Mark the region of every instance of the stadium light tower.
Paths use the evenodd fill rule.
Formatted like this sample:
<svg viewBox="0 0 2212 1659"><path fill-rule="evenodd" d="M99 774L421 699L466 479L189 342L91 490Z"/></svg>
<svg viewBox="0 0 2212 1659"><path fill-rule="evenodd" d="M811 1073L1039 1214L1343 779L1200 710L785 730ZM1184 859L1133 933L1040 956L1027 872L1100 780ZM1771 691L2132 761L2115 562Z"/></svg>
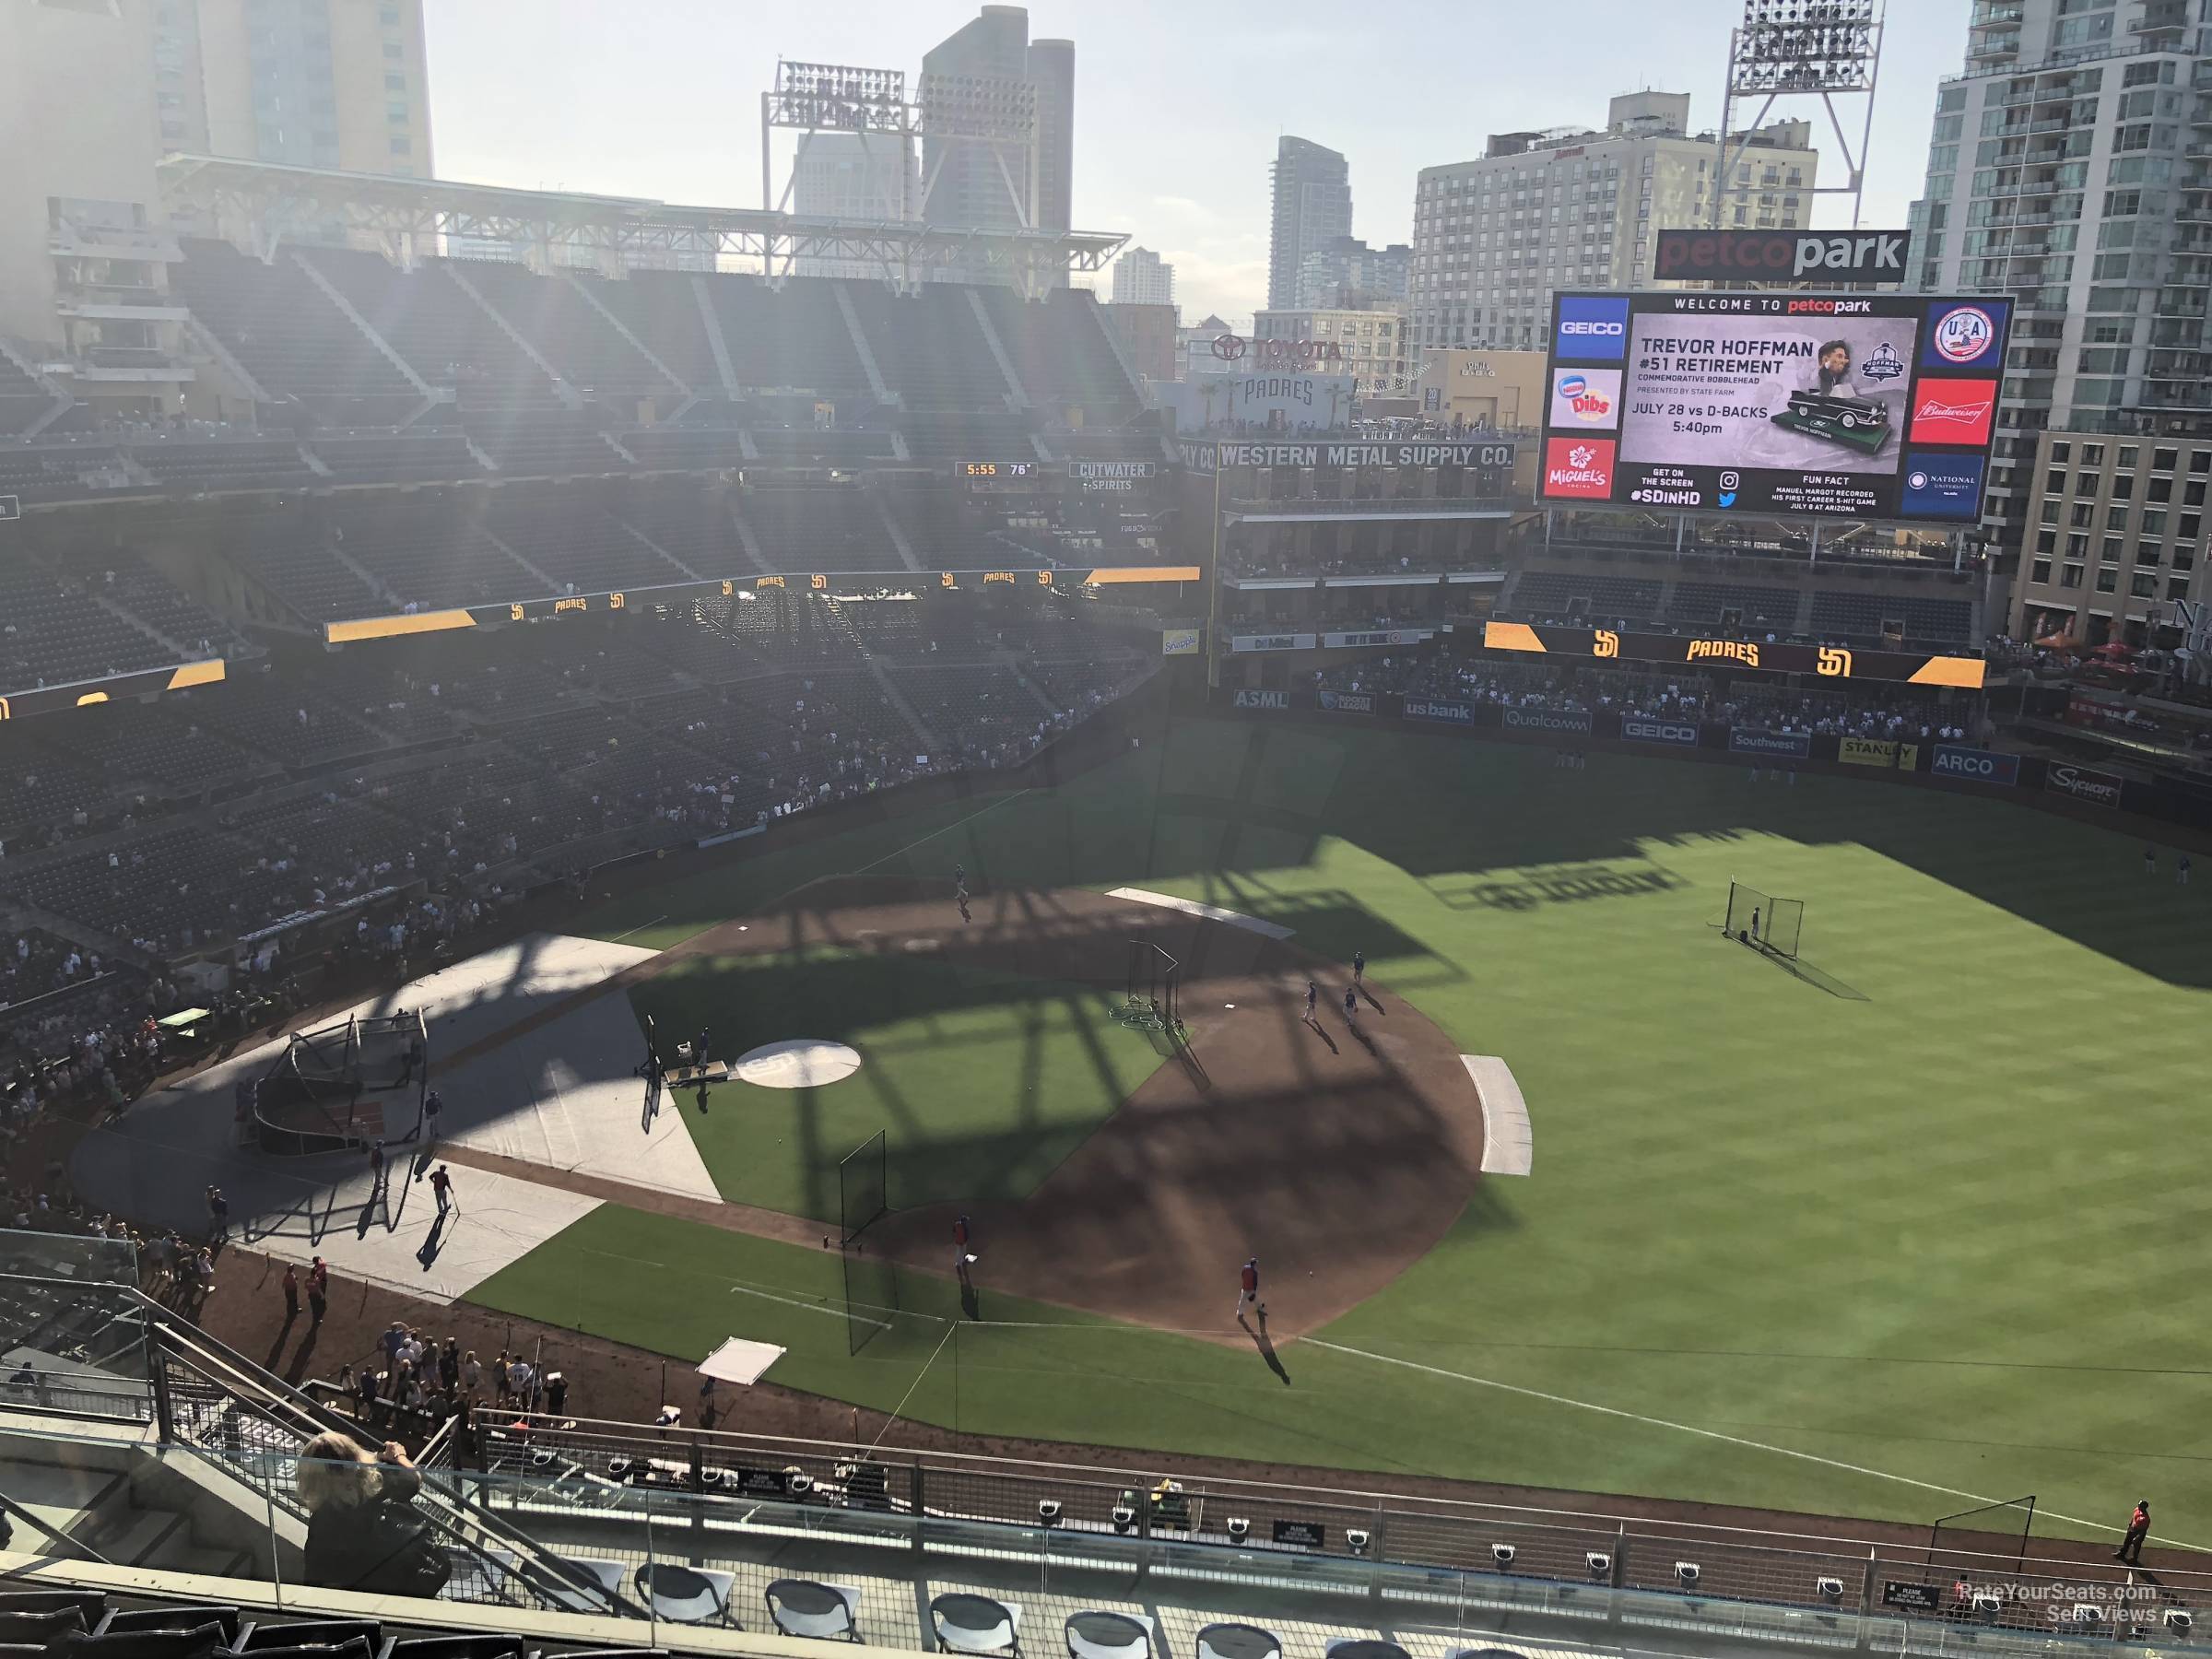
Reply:
<svg viewBox="0 0 2212 1659"><path fill-rule="evenodd" d="M925 218L948 161L956 156L980 149L990 157L1006 194L1007 206L1020 229L1034 229L1041 162L1036 87L1031 82L1009 77L924 72L920 81L919 129L924 139L923 215Z"/></svg>
<svg viewBox="0 0 2212 1659"><path fill-rule="evenodd" d="M1745 0L1743 21L1733 32L1717 143L1719 167L1712 200L1712 224L1719 229L1734 168L1747 148L1749 134L1763 124L1778 100L1817 97L1826 110L1848 173L1848 183L1816 186L1809 194L1850 194L1853 229L1858 225L1877 76L1883 25L1878 0ZM1862 132L1854 153L1836 101L1855 97L1865 99ZM1739 138L1731 140L1737 103L1757 97L1763 100Z"/></svg>
<svg viewBox="0 0 2212 1659"><path fill-rule="evenodd" d="M914 205L907 201L908 159L917 130L918 107L908 101L904 72L852 65L807 63L779 59L774 88L762 94L761 137L762 208L779 212L787 206L798 177L795 165L781 201L773 199L770 135L774 129L796 130L806 135L829 132L856 135L865 156L872 137L896 152L897 165L888 171L899 180L897 198L883 201L883 218L902 221L914 217ZM869 171L876 175L872 154Z"/></svg>

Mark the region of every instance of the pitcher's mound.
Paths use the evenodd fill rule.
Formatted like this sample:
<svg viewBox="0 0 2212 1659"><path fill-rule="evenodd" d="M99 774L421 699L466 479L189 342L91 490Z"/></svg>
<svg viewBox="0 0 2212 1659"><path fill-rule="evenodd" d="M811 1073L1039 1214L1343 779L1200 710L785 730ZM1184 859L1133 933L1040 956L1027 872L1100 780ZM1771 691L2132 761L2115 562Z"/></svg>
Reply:
<svg viewBox="0 0 2212 1659"><path fill-rule="evenodd" d="M732 1073L740 1081L771 1088L808 1088L832 1084L853 1075L861 1066L861 1058L852 1047L832 1041L802 1039L785 1041L753 1049L737 1059Z"/></svg>

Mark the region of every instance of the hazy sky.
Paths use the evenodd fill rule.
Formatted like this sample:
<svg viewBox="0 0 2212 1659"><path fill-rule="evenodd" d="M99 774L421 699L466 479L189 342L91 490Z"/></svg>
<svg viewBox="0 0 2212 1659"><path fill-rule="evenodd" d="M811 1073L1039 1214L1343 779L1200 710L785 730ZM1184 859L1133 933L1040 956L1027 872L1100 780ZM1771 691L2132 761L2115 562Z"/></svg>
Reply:
<svg viewBox="0 0 2212 1659"><path fill-rule="evenodd" d="M1382 6L1304 0L1034 0L1031 37L1069 37L1077 44L1074 219L1077 229L1124 231L1173 262L1183 314L1245 318L1265 297L1268 166L1279 134L1295 132L1348 155L1357 234L1375 243L1410 240L1412 190L1419 168L1479 156L1488 133L1602 121L1609 96L1641 88L1690 91L1694 124L1714 121L1729 33L1741 0L1396 0ZM771 84L778 56L918 71L923 52L978 11L970 0L427 0L436 171L448 178L723 206L759 205L759 94ZM1900 0L1889 7L1863 223L1900 227L1924 171L1936 79L1961 66L1969 0ZM776 191L787 181L794 134L773 135ZM1824 183L1841 174L1831 134L1818 124ZM1849 213L1845 198L1830 198L1818 223ZM1846 128L1855 147L1863 116L1848 113Z"/></svg>

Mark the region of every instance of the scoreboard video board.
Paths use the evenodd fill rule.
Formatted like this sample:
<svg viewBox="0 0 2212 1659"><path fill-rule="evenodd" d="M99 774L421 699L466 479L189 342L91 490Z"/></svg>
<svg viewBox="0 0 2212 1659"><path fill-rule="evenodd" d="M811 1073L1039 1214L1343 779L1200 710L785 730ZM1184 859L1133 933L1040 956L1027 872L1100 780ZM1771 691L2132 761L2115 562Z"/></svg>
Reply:
<svg viewBox="0 0 2212 1659"><path fill-rule="evenodd" d="M2012 302L2004 297L1772 292L1559 293L1554 300L1538 499L1553 503L1964 524L1980 516Z"/></svg>

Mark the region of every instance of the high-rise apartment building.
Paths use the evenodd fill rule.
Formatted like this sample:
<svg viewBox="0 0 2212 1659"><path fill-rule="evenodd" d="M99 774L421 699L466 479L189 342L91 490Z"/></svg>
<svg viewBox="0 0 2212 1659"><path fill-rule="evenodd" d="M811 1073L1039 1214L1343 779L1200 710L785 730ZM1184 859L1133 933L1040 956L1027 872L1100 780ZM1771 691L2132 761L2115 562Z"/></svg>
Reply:
<svg viewBox="0 0 2212 1659"><path fill-rule="evenodd" d="M2002 569L2013 572L2012 629L2071 635L2090 643L2136 637L2167 600L2205 596L2197 577L2212 445L2212 353L2206 332L2207 286L2212 286L2212 173L2205 141L2212 127L2212 38L2180 0L1974 0L1963 72L1939 85L1924 199L1913 206L1919 282L1925 290L2010 293L2015 302L1983 526Z"/></svg>
<svg viewBox="0 0 2212 1659"><path fill-rule="evenodd" d="M1277 157L1271 167L1272 208L1267 304L1274 311L1298 305L1300 276L1306 255L1352 233L1352 204L1346 156L1303 138L1287 135L1279 138Z"/></svg>
<svg viewBox="0 0 2212 1659"><path fill-rule="evenodd" d="M422 0L308 0L280 6L258 0L128 0L151 13L154 31L156 117L161 149L230 156L296 166L428 178L433 174Z"/></svg>
<svg viewBox="0 0 2212 1659"><path fill-rule="evenodd" d="M1028 10L1019 6L986 5L978 16L924 55L921 91L925 106L942 99L946 124L973 127L1006 111L1014 95L1034 115L1034 157L1009 145L990 146L975 140L924 136L921 170L931 189L923 216L929 223L967 229L1014 229L1027 220L1034 229L1068 229L1072 202L1074 48L1072 41L1030 39Z"/></svg>
<svg viewBox="0 0 2212 1659"><path fill-rule="evenodd" d="M1405 301L1408 296L1412 251L1410 244L1392 244L1381 249L1371 248L1365 241L1344 235L1307 253L1300 263L1295 304L1304 307L1354 308L1373 303Z"/></svg>
<svg viewBox="0 0 2212 1659"><path fill-rule="evenodd" d="M1140 247L1133 247L1117 258L1112 268L1112 302L1117 304L1149 305L1172 305L1174 265L1163 261L1156 252Z"/></svg>
<svg viewBox="0 0 2212 1659"><path fill-rule="evenodd" d="M800 137L793 170L792 209L802 216L872 221L890 221L919 217L920 178L912 147L888 135L807 133ZM880 267L867 261L806 256L793 261L796 274L821 276L881 276Z"/></svg>
<svg viewBox="0 0 2212 1659"><path fill-rule="evenodd" d="M1424 349L1470 347L1536 348L1543 345L1555 288L1623 288L1648 286L1656 230L1708 225L1717 186L1724 228L1792 229L1809 223L1818 159L1806 121L1776 122L1751 134L1727 181L1715 181L1715 137L1690 134L1688 95L1645 92L1613 99L1603 132L1568 128L1493 135L1479 159L1424 169L1418 179L1410 296L1416 345Z"/></svg>
<svg viewBox="0 0 2212 1659"><path fill-rule="evenodd" d="M0 0L0 150L10 161L0 176L0 335L28 345L44 388L108 414L172 412L202 386L187 358L183 311L167 297L167 271L182 255L164 217L155 168L166 152L209 153L311 168L429 176L431 157L421 0Z"/></svg>

